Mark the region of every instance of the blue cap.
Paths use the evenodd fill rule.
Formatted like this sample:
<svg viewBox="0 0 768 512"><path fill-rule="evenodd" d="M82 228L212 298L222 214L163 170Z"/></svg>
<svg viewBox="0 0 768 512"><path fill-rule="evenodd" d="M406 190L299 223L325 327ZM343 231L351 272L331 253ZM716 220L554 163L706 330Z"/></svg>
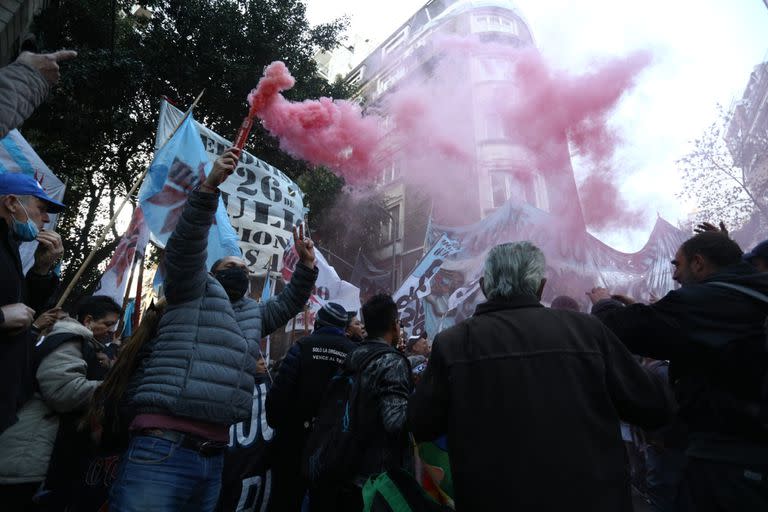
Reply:
<svg viewBox="0 0 768 512"><path fill-rule="evenodd" d="M33 196L45 201L48 205L48 213L60 213L66 206L48 196L38 181L31 175L20 173L0 173L0 196L5 195Z"/></svg>
<svg viewBox="0 0 768 512"><path fill-rule="evenodd" d="M768 260L768 239L756 245L750 252L744 253L743 258L744 261L749 261L756 257L764 258Z"/></svg>

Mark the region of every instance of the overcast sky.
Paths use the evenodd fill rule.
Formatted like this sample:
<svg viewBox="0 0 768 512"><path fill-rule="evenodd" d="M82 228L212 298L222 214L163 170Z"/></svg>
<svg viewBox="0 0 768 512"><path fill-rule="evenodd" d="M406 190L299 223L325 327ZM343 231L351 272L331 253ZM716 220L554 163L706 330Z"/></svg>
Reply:
<svg viewBox="0 0 768 512"><path fill-rule="evenodd" d="M514 3L528 23L539 49L555 66L580 72L588 69L590 62L602 57L627 54L636 49L651 49L655 62L641 77L636 88L621 103L612 120L625 140L616 155L624 197L645 213L645 227L634 231L594 233L599 238L620 250L637 251L644 245L657 213L674 223L687 217L693 205L683 204L675 197L681 186L674 162L686 153L690 141L716 118L715 105L720 103L727 107L742 94L754 65L768 59L768 7L760 0L519 0ZM390 0L383 2L352 0L306 0L311 23L320 23L345 14L351 18L349 33L365 35L376 46L426 2L419 0Z"/></svg>

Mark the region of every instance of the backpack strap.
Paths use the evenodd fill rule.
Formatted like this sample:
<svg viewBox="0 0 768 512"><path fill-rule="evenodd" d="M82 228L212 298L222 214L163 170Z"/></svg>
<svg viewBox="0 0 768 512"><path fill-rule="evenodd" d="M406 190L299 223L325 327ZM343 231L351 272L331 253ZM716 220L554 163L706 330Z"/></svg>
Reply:
<svg viewBox="0 0 768 512"><path fill-rule="evenodd" d="M731 283L721 282L714 282L706 283L718 287L734 290L757 300L766 304L768 304L768 296L751 288L744 286Z"/></svg>

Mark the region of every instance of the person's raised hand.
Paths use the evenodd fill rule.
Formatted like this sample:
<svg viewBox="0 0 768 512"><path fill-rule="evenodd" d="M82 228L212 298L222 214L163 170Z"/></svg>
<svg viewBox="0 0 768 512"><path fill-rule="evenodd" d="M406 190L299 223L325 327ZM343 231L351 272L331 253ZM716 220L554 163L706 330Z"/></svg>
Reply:
<svg viewBox="0 0 768 512"><path fill-rule="evenodd" d="M301 262L309 268L314 268L316 259L314 247L314 243L309 237L305 238L304 227L303 224L297 227L294 227L293 236L294 245Z"/></svg>
<svg viewBox="0 0 768 512"><path fill-rule="evenodd" d="M34 316L34 310L22 303L15 303L0 307L0 311L2 311L4 319L3 323L0 325L0 329L10 331L16 331L28 328L32 323Z"/></svg>
<svg viewBox="0 0 768 512"><path fill-rule="evenodd" d="M602 300L611 299L611 295L609 291L605 288L601 287L595 287L590 291L586 292L586 296L587 295L591 301L593 305Z"/></svg>
<svg viewBox="0 0 768 512"><path fill-rule="evenodd" d="M40 231L37 238L39 243L34 255L34 265L32 269L34 273L41 275L47 274L63 254L64 250L61 238L59 234L53 231Z"/></svg>
<svg viewBox="0 0 768 512"><path fill-rule="evenodd" d="M53 308L43 313L34 321L33 326L37 328L39 331L44 332L53 326L55 322L64 317L68 316L66 312L61 308Z"/></svg>
<svg viewBox="0 0 768 512"><path fill-rule="evenodd" d="M77 52L70 50L60 50L52 53L42 54L27 52L22 52L19 56L16 61L30 66L38 70L49 83L53 84L57 83L60 77L60 69L58 63L67 60L71 60L77 56Z"/></svg>
<svg viewBox="0 0 768 512"><path fill-rule="evenodd" d="M218 187L233 173L239 160L241 150L234 148L227 148L216 160L210 173L201 186L201 191L206 192L215 192Z"/></svg>
<svg viewBox="0 0 768 512"><path fill-rule="evenodd" d="M711 223L707 222L703 222L699 224L694 228L694 232L698 234L706 232L719 232L729 237L729 233L723 221L719 222L719 227Z"/></svg>

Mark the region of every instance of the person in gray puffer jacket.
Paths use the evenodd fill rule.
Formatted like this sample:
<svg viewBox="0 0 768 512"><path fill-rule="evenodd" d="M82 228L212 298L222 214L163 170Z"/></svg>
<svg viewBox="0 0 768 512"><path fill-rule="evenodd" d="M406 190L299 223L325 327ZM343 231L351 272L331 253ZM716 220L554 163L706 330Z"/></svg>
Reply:
<svg viewBox="0 0 768 512"><path fill-rule="evenodd" d="M166 268L165 292L168 306L159 324L156 336L146 344L141 362L126 388L126 403L135 415L130 425L132 436L111 490L110 511L186 510L194 503L194 510L214 510L220 490L224 451L229 440L229 425L249 419L251 413L257 362L261 353L259 342L301 311L313 288L317 275L313 242L303 236L303 229L294 230L294 243L300 259L291 281L279 295L260 304L246 296L249 284L247 266L241 258L227 257L215 263L209 274L205 266L208 236L219 201L219 186L235 169L238 157L237 149L229 149L217 159L205 182L190 194L178 223L166 246L165 260Z"/></svg>

